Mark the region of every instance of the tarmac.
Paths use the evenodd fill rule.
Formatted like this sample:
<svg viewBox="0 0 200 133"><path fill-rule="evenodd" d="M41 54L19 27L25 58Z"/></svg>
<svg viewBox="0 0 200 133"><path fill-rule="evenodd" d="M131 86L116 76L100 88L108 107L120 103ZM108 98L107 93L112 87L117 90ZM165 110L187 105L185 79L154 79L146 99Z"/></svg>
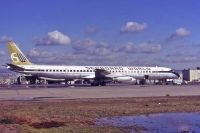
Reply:
<svg viewBox="0 0 200 133"><path fill-rule="evenodd" d="M34 86L28 87L30 86L25 86L5 87L0 87L0 100L35 100L56 99L71 99L92 98L110 98L131 97L148 97L169 96L196 96L200 95L200 85L109 85L107 86L99 86L95 87L85 86L75 86L63 87L56 86L58 87L53 87L47 88L49 87Z"/></svg>

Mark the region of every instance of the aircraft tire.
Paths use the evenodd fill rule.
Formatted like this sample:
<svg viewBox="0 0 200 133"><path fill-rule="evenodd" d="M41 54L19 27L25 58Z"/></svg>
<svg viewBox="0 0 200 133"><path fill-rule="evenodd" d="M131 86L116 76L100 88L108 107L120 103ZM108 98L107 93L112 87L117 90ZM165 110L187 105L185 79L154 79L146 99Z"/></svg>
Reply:
<svg viewBox="0 0 200 133"><path fill-rule="evenodd" d="M101 87L102 86L106 86L106 82L102 81L104 82L100 82Z"/></svg>

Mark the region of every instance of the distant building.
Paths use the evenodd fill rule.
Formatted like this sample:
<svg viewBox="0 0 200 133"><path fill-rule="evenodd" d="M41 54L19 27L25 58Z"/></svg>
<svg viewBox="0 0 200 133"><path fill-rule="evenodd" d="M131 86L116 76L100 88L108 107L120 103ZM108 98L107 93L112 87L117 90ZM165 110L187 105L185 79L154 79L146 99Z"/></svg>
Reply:
<svg viewBox="0 0 200 133"><path fill-rule="evenodd" d="M198 69L186 69L188 70L183 70L183 80L191 82L195 82L200 81L200 70Z"/></svg>

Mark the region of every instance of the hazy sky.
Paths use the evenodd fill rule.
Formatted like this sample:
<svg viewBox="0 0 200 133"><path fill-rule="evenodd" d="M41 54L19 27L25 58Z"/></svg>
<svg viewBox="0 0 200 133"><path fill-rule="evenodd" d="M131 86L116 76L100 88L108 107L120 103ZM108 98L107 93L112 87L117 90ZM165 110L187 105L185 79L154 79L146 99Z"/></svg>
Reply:
<svg viewBox="0 0 200 133"><path fill-rule="evenodd" d="M164 66L177 69L190 68L194 68L200 65L200 0L0 0L0 55L1 65L10 61L6 47L6 43L9 39L15 41L33 63L46 64L86 65L111 65L158 66Z"/></svg>

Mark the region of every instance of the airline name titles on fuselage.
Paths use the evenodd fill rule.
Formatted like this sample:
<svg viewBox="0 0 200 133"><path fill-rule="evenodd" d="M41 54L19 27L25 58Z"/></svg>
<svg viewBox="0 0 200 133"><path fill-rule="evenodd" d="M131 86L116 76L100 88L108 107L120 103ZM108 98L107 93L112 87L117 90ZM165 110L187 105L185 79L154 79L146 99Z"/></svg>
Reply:
<svg viewBox="0 0 200 133"><path fill-rule="evenodd" d="M87 68L85 69L92 70L99 69L110 70L114 70L123 71L124 69L124 67L120 66L113 66L115 67L109 66L89 66L84 68ZM147 71L151 71L151 68L149 67L125 67L129 70L138 70Z"/></svg>

